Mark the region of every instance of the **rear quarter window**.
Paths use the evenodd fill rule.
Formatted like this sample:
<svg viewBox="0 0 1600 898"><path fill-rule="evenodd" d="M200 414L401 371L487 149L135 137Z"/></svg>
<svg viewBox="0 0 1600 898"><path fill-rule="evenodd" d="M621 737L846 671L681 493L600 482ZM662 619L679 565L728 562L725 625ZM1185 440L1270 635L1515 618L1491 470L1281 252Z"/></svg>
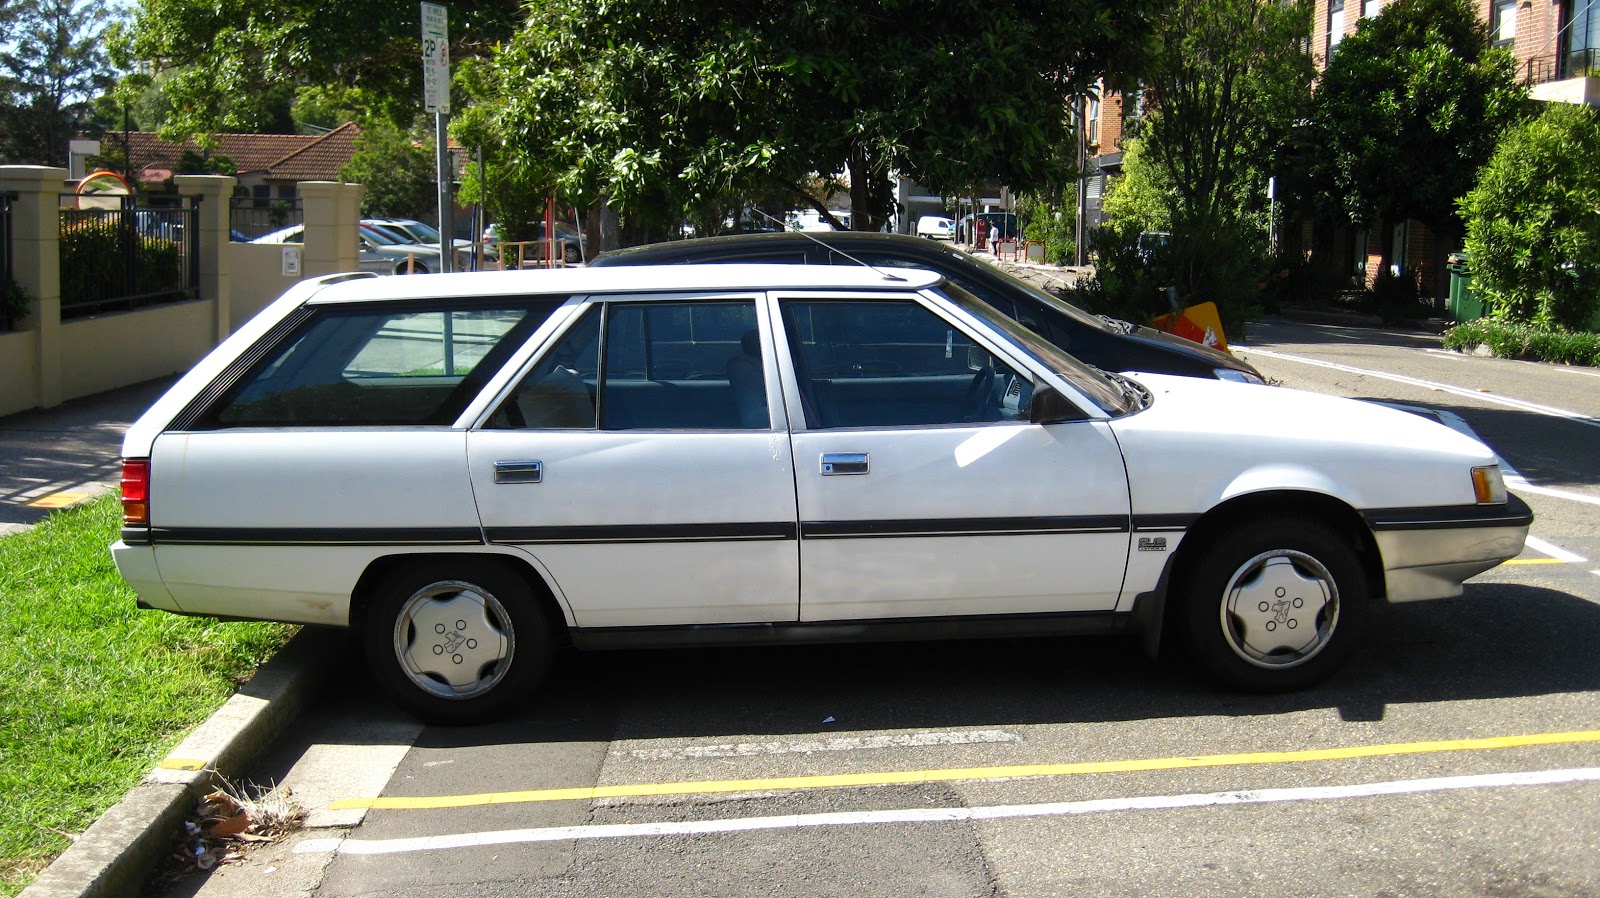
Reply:
<svg viewBox="0 0 1600 898"><path fill-rule="evenodd" d="M239 427L374 426L449 424L512 353L565 299L518 299L487 304L457 300L377 306L320 308L241 373L224 393L198 416L194 430Z"/></svg>

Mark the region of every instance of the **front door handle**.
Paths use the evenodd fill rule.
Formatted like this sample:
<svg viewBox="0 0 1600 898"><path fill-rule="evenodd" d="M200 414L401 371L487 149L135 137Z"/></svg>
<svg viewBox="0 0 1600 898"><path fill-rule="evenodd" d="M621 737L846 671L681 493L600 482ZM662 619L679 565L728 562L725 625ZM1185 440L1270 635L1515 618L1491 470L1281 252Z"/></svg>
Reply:
<svg viewBox="0 0 1600 898"><path fill-rule="evenodd" d="M506 461L497 461L494 466L494 482L499 484L542 483L542 462L535 460L508 460Z"/></svg>
<svg viewBox="0 0 1600 898"><path fill-rule="evenodd" d="M868 453L838 452L834 453L822 453L820 461L821 474L826 476L868 474L870 470L870 457Z"/></svg>

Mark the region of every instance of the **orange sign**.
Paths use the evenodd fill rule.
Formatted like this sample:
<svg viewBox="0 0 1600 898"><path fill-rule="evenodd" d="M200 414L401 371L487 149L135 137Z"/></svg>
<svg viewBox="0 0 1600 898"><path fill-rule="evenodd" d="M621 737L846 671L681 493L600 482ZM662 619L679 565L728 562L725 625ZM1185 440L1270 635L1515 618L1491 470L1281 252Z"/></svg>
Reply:
<svg viewBox="0 0 1600 898"><path fill-rule="evenodd" d="M1185 308L1177 317L1171 314L1160 316L1151 320L1150 325L1158 329L1224 351L1229 351L1218 311L1214 303L1207 302Z"/></svg>

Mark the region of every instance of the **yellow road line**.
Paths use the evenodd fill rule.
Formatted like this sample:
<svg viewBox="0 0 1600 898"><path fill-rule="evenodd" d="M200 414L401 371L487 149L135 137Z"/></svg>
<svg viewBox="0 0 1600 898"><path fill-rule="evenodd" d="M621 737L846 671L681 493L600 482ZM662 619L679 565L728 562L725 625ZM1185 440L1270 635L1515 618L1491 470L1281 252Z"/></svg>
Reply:
<svg viewBox="0 0 1600 898"><path fill-rule="evenodd" d="M64 508L89 498L91 494L84 492L61 491L27 503L27 507L46 508Z"/></svg>
<svg viewBox="0 0 1600 898"><path fill-rule="evenodd" d="M1568 561L1556 558L1530 558L1528 559L1514 559L1501 563L1505 565L1540 565L1563 564L1569 563Z"/></svg>
<svg viewBox="0 0 1600 898"><path fill-rule="evenodd" d="M516 803L777 790L796 790L910 784L964 780L987 780L1185 769L1260 764L1293 763L1579 743L1600 742L1600 730L1363 746L1283 752L1259 752L1215 755L1051 764L881 772L718 781L698 781L534 790L442 796L390 797L336 800L329 809L435 809Z"/></svg>

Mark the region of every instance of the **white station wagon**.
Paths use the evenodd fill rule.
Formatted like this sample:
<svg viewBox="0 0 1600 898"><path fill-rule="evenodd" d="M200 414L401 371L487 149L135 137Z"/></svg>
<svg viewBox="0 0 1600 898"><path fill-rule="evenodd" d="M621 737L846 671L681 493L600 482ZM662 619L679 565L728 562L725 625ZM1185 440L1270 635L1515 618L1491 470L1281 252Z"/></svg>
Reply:
<svg viewBox="0 0 1600 898"><path fill-rule="evenodd" d="M1532 518L1526 504L1507 494L1492 450L1439 424L1386 407L1277 388L1171 376L1105 373L1088 367L932 272L828 266L682 265L381 278L345 274L300 283L205 358L128 431L124 446L124 530L111 552L142 606L179 613L356 627L376 676L415 715L436 722L485 721L527 700L563 643L581 648L1141 631L1150 650L1170 644L1223 685L1248 690L1297 689L1325 678L1351 653L1373 604L1459 596L1463 580L1519 554Z"/></svg>

